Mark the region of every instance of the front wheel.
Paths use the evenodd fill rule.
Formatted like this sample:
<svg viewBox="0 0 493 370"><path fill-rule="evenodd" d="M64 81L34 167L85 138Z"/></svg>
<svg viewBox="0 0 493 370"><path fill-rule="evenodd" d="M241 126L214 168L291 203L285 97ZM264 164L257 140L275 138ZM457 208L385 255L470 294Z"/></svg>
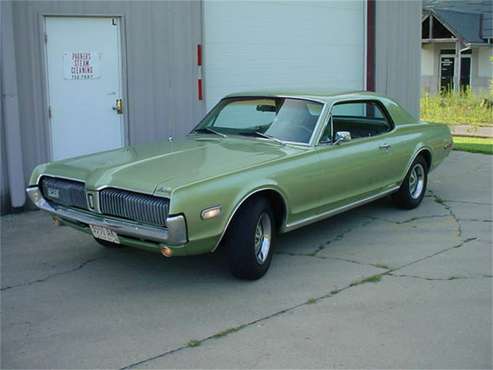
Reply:
<svg viewBox="0 0 493 370"><path fill-rule="evenodd" d="M426 160L420 155L413 163L397 193L393 194L393 199L399 207L406 209L414 209L420 204L424 197L427 185L428 166Z"/></svg>
<svg viewBox="0 0 493 370"><path fill-rule="evenodd" d="M264 198L253 198L245 203L239 210L235 216L226 234L225 245L228 255L229 266L233 275L241 279L256 280L263 276L269 268L271 262L276 233L276 229L275 220L272 209L268 201Z"/></svg>

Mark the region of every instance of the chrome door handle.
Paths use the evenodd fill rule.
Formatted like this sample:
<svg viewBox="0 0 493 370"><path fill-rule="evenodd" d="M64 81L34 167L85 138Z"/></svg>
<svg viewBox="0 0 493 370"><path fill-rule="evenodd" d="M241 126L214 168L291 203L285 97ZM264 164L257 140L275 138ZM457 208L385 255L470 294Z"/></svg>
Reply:
<svg viewBox="0 0 493 370"><path fill-rule="evenodd" d="M391 147L391 145L389 144L383 144L379 146L379 149L385 150L389 150Z"/></svg>

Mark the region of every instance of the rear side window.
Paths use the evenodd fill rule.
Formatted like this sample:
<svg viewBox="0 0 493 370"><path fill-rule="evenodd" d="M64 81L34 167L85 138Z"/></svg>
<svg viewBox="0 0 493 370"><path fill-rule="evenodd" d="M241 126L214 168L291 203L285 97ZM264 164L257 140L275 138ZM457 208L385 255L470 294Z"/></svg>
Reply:
<svg viewBox="0 0 493 370"><path fill-rule="evenodd" d="M383 111L381 107L377 102L367 101L361 102L340 103L335 105L332 109L333 131L333 136L337 132L342 131L346 131L350 132L352 138L373 137L392 130L392 125L387 116Z"/></svg>

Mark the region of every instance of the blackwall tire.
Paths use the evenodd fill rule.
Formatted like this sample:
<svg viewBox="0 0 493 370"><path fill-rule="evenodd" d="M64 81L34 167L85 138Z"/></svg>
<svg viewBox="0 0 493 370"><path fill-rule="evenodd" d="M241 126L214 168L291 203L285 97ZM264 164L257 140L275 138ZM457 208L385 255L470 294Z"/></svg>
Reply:
<svg viewBox="0 0 493 370"><path fill-rule="evenodd" d="M425 195L427 186L428 174L428 168L426 160L422 156L418 156L412 164L400 188L392 197L397 206L404 209L413 209L419 206Z"/></svg>
<svg viewBox="0 0 493 370"><path fill-rule="evenodd" d="M276 237L276 225L274 215L271 207L267 199L258 197L246 201L237 212L226 234L225 245L228 256L228 260L231 273L237 278L249 280L255 280L260 278L266 273L270 266Z"/></svg>

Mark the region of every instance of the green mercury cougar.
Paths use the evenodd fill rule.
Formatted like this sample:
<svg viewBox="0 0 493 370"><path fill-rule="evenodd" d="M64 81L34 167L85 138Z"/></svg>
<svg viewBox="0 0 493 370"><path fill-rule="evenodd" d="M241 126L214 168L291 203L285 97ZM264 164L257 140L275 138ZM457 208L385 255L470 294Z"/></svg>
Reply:
<svg viewBox="0 0 493 370"><path fill-rule="evenodd" d="M90 234L101 244L108 247L129 246L160 252L166 257L194 255L214 252L219 247L226 248L230 269L237 278L258 279L266 273L271 262L277 234L290 231L388 195L392 196L399 207L410 209L417 207L425 195L428 173L444 160L451 150L452 141L448 126L418 121L391 99L369 92L321 94L317 93L281 93L249 92L230 95L221 100L185 138L123 148L39 165L33 172L27 192L36 206L50 213L56 221Z"/></svg>

